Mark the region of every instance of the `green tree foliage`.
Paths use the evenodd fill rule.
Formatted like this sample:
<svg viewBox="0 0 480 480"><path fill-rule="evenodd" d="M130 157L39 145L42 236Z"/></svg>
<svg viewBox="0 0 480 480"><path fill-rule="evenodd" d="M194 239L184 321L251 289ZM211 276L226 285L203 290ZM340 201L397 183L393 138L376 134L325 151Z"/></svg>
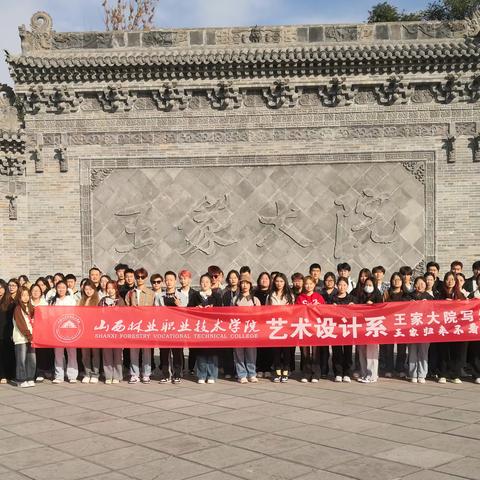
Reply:
<svg viewBox="0 0 480 480"><path fill-rule="evenodd" d="M416 12L408 13L404 11L399 11L399 9L388 2L384 1L373 6L369 13L368 19L368 23L392 22L403 21L413 21L421 19L421 14Z"/></svg>

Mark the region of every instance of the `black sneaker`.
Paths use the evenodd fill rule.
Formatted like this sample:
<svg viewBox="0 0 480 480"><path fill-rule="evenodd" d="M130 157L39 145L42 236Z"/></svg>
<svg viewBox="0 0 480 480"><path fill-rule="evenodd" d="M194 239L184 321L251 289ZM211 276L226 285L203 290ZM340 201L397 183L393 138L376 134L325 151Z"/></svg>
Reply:
<svg viewBox="0 0 480 480"><path fill-rule="evenodd" d="M272 380L275 383L280 383L281 381L281 377L279 376L274 376Z"/></svg>
<svg viewBox="0 0 480 480"><path fill-rule="evenodd" d="M172 383L174 384L178 384L181 383L181 379L178 377L173 377L172 379Z"/></svg>
<svg viewBox="0 0 480 480"><path fill-rule="evenodd" d="M169 379L164 377L165 378L161 378L159 382L160 383L165 384L169 382Z"/></svg>

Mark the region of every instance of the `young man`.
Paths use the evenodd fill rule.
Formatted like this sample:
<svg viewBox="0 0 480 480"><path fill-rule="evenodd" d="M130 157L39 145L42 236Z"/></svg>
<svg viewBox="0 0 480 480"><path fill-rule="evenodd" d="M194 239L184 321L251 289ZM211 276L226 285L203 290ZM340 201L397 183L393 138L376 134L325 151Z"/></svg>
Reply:
<svg viewBox="0 0 480 480"><path fill-rule="evenodd" d="M223 293L222 284L224 278L224 274L222 270L218 266L214 265L212 265L208 267L207 272L210 276L212 280L212 290L214 293L218 291L218 292L222 294Z"/></svg>
<svg viewBox="0 0 480 480"><path fill-rule="evenodd" d="M183 368L183 348L160 348L160 354L163 377L160 381L160 383L168 383L170 376L170 354L172 358L172 372L171 381L173 384L177 384L181 382L181 375ZM182 306L182 301L177 291L177 275L172 271L167 271L164 276L164 280L166 289L163 295L163 304L167 307L178 307Z"/></svg>
<svg viewBox="0 0 480 480"><path fill-rule="evenodd" d="M303 291L304 276L301 273L297 272L298 273L294 273L291 277L292 283L292 293L294 294L295 298L296 299Z"/></svg>
<svg viewBox="0 0 480 480"><path fill-rule="evenodd" d="M321 267L319 263L314 263L310 265L309 272L310 275L313 279L315 283L315 292L320 293L322 292L324 285L323 279L322 281L321 278Z"/></svg>
<svg viewBox="0 0 480 480"><path fill-rule="evenodd" d="M409 266L402 266L399 270L399 272L403 279L404 285L404 287L408 293L412 293L414 289L414 283L412 280L413 271L411 267Z"/></svg>
<svg viewBox="0 0 480 480"><path fill-rule="evenodd" d="M435 278L434 289L435 290L439 292L443 290L443 282L441 281L439 276L440 272L440 267L438 263L433 261L427 263L426 267L427 271L427 273L431 273L434 277Z"/></svg>
<svg viewBox="0 0 480 480"><path fill-rule="evenodd" d="M127 293L135 288L135 273L133 269L127 268L129 269L126 269L124 274L125 282L119 289L120 296L125 300Z"/></svg>
<svg viewBox="0 0 480 480"><path fill-rule="evenodd" d="M463 269L463 263L457 260L451 263L450 268L451 272L455 274L462 273Z"/></svg>
<svg viewBox="0 0 480 480"><path fill-rule="evenodd" d="M239 271L240 277L240 281L243 280L247 280L251 282L252 281L251 276L251 270L249 266L242 266Z"/></svg>
<svg viewBox="0 0 480 480"><path fill-rule="evenodd" d="M101 274L102 274L99 268L97 267L92 267L89 271L89 279L94 283L97 290L101 289L100 288L100 282Z"/></svg>
<svg viewBox="0 0 480 480"><path fill-rule="evenodd" d="M375 284L376 288L382 295L382 297L384 293L390 286L389 282L384 281L385 273L385 268L382 266L377 266L372 269L372 273L375 279Z"/></svg>
<svg viewBox="0 0 480 480"><path fill-rule="evenodd" d="M117 278L117 284L119 288L125 284L125 271L129 268L128 265L124 264L119 264L114 268Z"/></svg>
<svg viewBox="0 0 480 480"><path fill-rule="evenodd" d="M128 292L125 298L125 302L127 306L153 306L154 304L155 295L153 291L146 287L146 280L148 276L148 272L143 268L139 268L135 272L136 287ZM141 381L146 384L150 383L151 369L151 348L142 348L142 366L141 379L140 376L140 349L136 348L130 348L130 373L131 377L128 384L135 384Z"/></svg>
<svg viewBox="0 0 480 480"><path fill-rule="evenodd" d="M338 278L343 277L347 279L348 283L347 293L351 293L355 288L355 282L351 279L350 274L351 276L351 267L348 263L344 262L345 263L338 263L337 268Z"/></svg>
<svg viewBox="0 0 480 480"><path fill-rule="evenodd" d="M77 280L75 275L71 274L67 274L65 278L67 285L71 295L73 295L76 301L78 301L81 297L81 292L76 288L76 284Z"/></svg>
<svg viewBox="0 0 480 480"><path fill-rule="evenodd" d="M480 261L475 261L472 266L472 268L473 276L472 276L465 281L464 287L469 293L473 293L477 288L477 283L476 279L480 274Z"/></svg>

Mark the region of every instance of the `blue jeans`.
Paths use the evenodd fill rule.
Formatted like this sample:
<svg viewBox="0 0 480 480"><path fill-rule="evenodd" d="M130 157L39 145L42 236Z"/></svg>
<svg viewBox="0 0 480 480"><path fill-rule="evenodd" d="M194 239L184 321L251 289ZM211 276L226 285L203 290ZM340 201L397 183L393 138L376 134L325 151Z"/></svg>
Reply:
<svg viewBox="0 0 480 480"><path fill-rule="evenodd" d="M205 380L209 378L216 380L218 379L218 355L209 355L208 351L198 350L196 358L196 374L198 379Z"/></svg>
<svg viewBox="0 0 480 480"><path fill-rule="evenodd" d="M26 381L32 381L35 379L36 363L36 359L35 350L30 343L25 344L16 344L15 347L16 373L16 379L18 383Z"/></svg>
<svg viewBox="0 0 480 480"><path fill-rule="evenodd" d="M257 348L234 348L234 360L237 376L239 379L247 377L251 378L256 376L256 364Z"/></svg>

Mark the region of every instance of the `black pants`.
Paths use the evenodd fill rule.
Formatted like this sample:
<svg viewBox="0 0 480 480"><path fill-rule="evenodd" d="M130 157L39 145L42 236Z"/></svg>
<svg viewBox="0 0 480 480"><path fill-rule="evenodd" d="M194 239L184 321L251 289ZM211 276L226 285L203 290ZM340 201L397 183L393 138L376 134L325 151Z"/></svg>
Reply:
<svg viewBox="0 0 480 480"><path fill-rule="evenodd" d="M296 367L295 363L296 357L296 347L289 347L290 349L291 354L290 361L290 370L291 372L295 371L295 367Z"/></svg>
<svg viewBox="0 0 480 480"><path fill-rule="evenodd" d="M6 338L0 339L0 378L5 378L9 380L14 379L16 375L15 368L15 350L13 342L9 336Z"/></svg>
<svg viewBox="0 0 480 480"><path fill-rule="evenodd" d="M54 353L53 349L49 348L36 348L36 361L37 371L43 376L46 374L52 374L54 366Z"/></svg>
<svg viewBox="0 0 480 480"><path fill-rule="evenodd" d="M469 342L469 360L472 370L472 374L474 379L480 378L480 341L475 342Z"/></svg>
<svg viewBox="0 0 480 480"><path fill-rule="evenodd" d="M190 372L195 370L195 366L197 354L197 350L199 349L189 348L188 363L188 369Z"/></svg>
<svg viewBox="0 0 480 480"><path fill-rule="evenodd" d="M219 359L220 365L223 369L225 375L235 376L235 371L233 355L233 348L224 348L219 351Z"/></svg>
<svg viewBox="0 0 480 480"><path fill-rule="evenodd" d="M302 361L302 374L304 378L314 378L319 379L321 375L320 360L320 347L312 346L308 346L306 347L301 347Z"/></svg>
<svg viewBox="0 0 480 480"><path fill-rule="evenodd" d="M428 375L431 376L439 375L439 349L440 343L431 343L429 348L428 357Z"/></svg>
<svg viewBox="0 0 480 480"><path fill-rule="evenodd" d="M321 376L328 377L329 367L330 347L328 346L322 346L320 347L316 347L319 349L320 361L320 368Z"/></svg>
<svg viewBox="0 0 480 480"><path fill-rule="evenodd" d="M291 347L279 347L273 349L274 365L274 370L279 371L289 371L290 367L291 359Z"/></svg>
<svg viewBox="0 0 480 480"><path fill-rule="evenodd" d="M460 378L462 369L464 366L464 360L466 357L466 351L468 344L467 342L446 342L438 344L439 372L440 377L451 378Z"/></svg>
<svg viewBox="0 0 480 480"><path fill-rule="evenodd" d="M273 348L269 347L263 348L257 348L257 353L256 368L257 372L270 372L272 367L273 361Z"/></svg>
<svg viewBox="0 0 480 480"><path fill-rule="evenodd" d="M407 344L397 344L397 355L394 361L394 344L390 344L386 345L380 345L380 356L381 370L386 373L386 372L391 373L395 372L400 373L406 373L407 349Z"/></svg>
<svg viewBox="0 0 480 480"><path fill-rule="evenodd" d="M180 378L183 368L183 348L176 348L170 349L166 348L162 348L160 351L160 355L162 367L162 372L165 378L169 378L169 362L170 352L172 352L172 374L173 378Z"/></svg>
<svg viewBox="0 0 480 480"><path fill-rule="evenodd" d="M353 348L350 344L350 346L332 346L332 363L335 376L347 376L351 377L352 373L352 354Z"/></svg>

